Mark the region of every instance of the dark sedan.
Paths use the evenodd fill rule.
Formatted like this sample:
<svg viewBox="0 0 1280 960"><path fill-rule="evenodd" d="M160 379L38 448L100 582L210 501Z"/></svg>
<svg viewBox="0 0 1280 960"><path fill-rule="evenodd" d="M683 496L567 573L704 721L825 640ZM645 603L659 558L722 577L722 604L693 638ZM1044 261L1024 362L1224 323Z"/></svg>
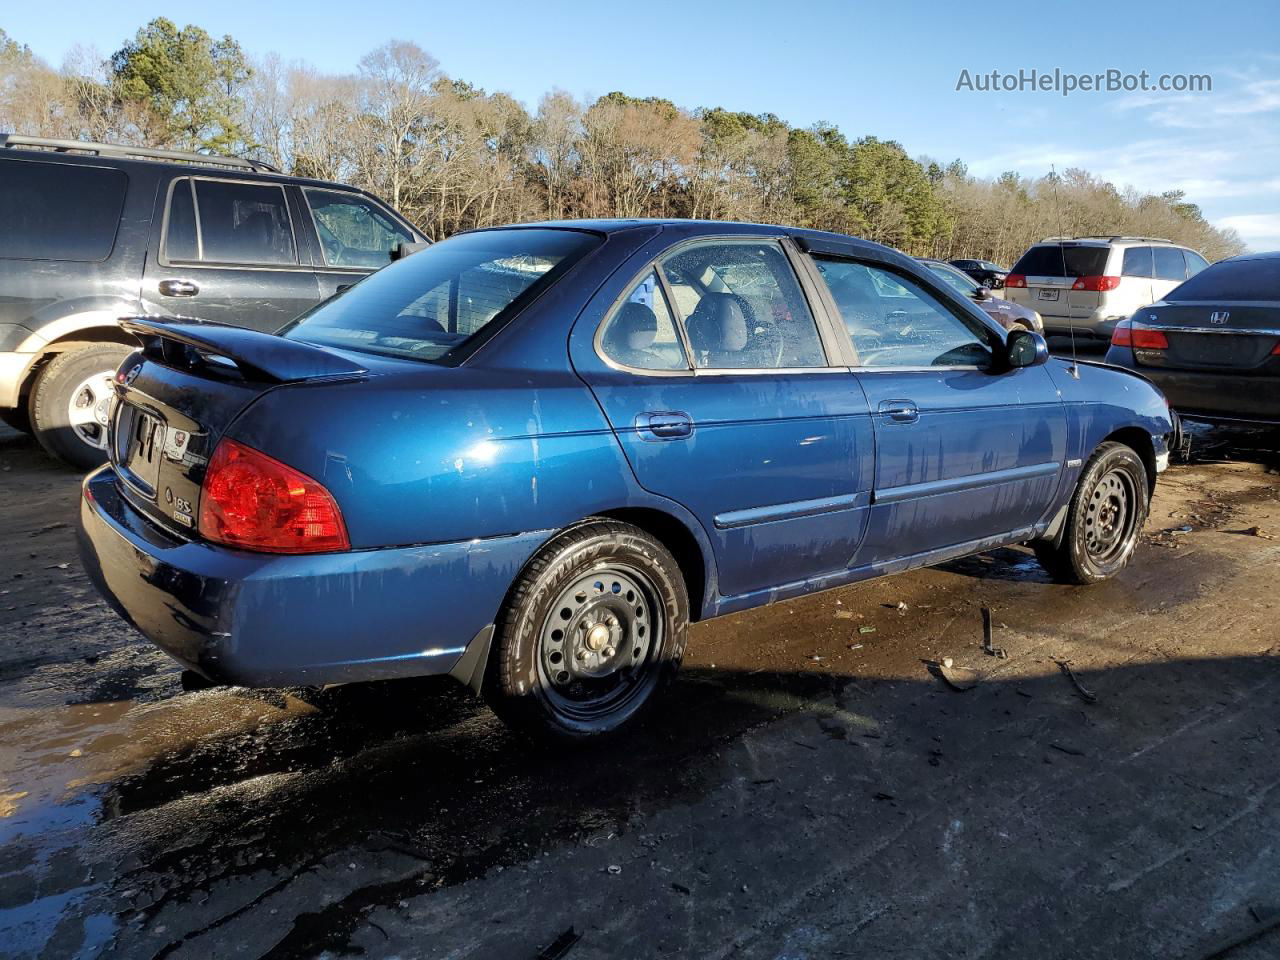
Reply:
<svg viewBox="0 0 1280 960"><path fill-rule="evenodd" d="M929 258L916 258L955 292L974 301L976 305L1008 330L1023 329L1044 333L1044 323L1039 313L1027 307L993 296L988 288L977 283L960 270L945 261Z"/></svg>
<svg viewBox="0 0 1280 960"><path fill-rule="evenodd" d="M992 289L1002 289L1009 271L990 261L974 259L955 259L948 262L953 266L961 270L982 286Z"/></svg>
<svg viewBox="0 0 1280 960"><path fill-rule="evenodd" d="M1144 374L1164 391L1172 407L1186 418L1211 422L1280 424L1280 252L1245 255L1216 263L1175 288L1164 300L1143 308L1116 327L1106 361Z"/></svg>

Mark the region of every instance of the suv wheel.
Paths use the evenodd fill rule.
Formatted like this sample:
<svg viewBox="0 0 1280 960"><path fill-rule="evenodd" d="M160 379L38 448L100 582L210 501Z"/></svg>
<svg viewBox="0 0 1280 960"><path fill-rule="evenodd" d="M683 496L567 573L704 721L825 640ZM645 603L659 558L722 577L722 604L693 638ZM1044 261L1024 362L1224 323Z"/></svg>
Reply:
<svg viewBox="0 0 1280 960"><path fill-rule="evenodd" d="M1041 540L1033 544L1037 559L1054 578L1066 583L1087 584L1101 581L1116 575L1130 560L1147 518L1149 499L1146 467L1136 452L1123 443L1103 443L1086 464L1069 506L1065 529L1060 546Z"/></svg>
<svg viewBox="0 0 1280 960"><path fill-rule="evenodd" d="M118 344L92 344L58 354L38 374L31 393L31 421L37 440L50 455L86 471L106 461L107 420L114 372L130 351L129 347Z"/></svg>
<svg viewBox="0 0 1280 960"><path fill-rule="evenodd" d="M617 521L596 520L571 528L548 543L534 558L517 581L500 616L484 690L491 707L508 725L539 740L556 742L597 741L635 724L677 672L687 641L689 614L686 586L676 561L660 543L638 528Z"/></svg>

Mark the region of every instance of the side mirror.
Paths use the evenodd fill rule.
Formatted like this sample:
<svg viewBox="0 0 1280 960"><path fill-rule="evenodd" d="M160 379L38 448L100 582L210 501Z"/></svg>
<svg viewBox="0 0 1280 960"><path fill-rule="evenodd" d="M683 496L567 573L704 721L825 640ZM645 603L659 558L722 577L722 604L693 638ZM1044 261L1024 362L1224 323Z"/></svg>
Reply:
<svg viewBox="0 0 1280 960"><path fill-rule="evenodd" d="M1022 368L1044 364L1049 359L1049 351L1046 340L1040 333L1024 330L1016 330L1009 333L1006 342L1006 356L1009 368Z"/></svg>
<svg viewBox="0 0 1280 960"><path fill-rule="evenodd" d="M989 288L981 284L977 286L972 298L978 301L986 301L992 299L993 294Z"/></svg>

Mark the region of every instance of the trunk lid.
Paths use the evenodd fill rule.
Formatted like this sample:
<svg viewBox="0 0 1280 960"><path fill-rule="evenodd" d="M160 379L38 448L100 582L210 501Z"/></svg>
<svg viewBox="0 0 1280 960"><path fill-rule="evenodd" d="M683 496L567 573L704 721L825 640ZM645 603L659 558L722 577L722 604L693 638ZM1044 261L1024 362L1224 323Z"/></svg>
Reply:
<svg viewBox="0 0 1280 960"><path fill-rule="evenodd" d="M121 320L122 327L140 339L143 348L126 360L115 377L115 392L108 430L108 454L124 494L135 507L171 531L190 537L198 533L199 499L206 465L216 444L233 420L263 394L282 385L364 378L368 370L343 354L299 341L235 327L175 319L147 317Z"/></svg>
<svg viewBox="0 0 1280 960"><path fill-rule="evenodd" d="M1168 341L1169 349L1161 351L1134 351L1138 364L1172 369L1205 370L1254 374L1272 372L1280 374L1280 357L1272 355L1280 341L1280 304L1201 302L1160 302L1140 311L1133 319L1148 328L1162 330Z"/></svg>

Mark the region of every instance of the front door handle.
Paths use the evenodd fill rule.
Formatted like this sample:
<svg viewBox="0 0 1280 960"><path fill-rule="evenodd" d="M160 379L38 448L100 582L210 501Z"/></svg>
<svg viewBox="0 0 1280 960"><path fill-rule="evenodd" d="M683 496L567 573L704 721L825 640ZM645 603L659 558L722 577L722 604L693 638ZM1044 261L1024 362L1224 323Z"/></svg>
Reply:
<svg viewBox="0 0 1280 960"><path fill-rule="evenodd" d="M683 412L663 411L642 413L636 417L635 425L642 438L648 440L662 440L686 438L693 434L693 421L689 415Z"/></svg>
<svg viewBox="0 0 1280 960"><path fill-rule="evenodd" d="M885 400L878 404L878 412L881 416L896 422L909 423L917 422L919 418L919 411L917 405L911 400Z"/></svg>
<svg viewBox="0 0 1280 960"><path fill-rule="evenodd" d="M158 282L158 290L162 295L170 297L192 297L197 295L199 291L198 285L191 280L181 279L165 279Z"/></svg>

